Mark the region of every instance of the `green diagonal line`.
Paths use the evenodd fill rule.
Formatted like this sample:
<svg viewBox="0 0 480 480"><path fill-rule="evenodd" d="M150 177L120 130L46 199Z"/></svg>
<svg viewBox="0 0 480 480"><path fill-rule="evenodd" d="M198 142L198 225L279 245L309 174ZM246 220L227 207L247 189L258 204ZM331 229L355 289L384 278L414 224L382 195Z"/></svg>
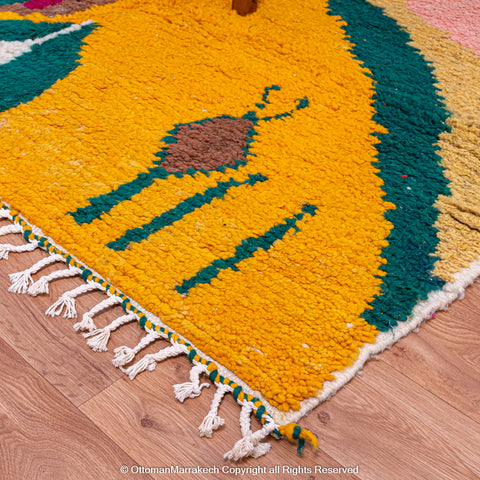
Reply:
<svg viewBox="0 0 480 480"><path fill-rule="evenodd" d="M194 276L189 279L183 281L182 285L176 286L176 291L182 294L188 294L190 290L200 284L209 284L212 279L216 278L221 271L227 269L238 271L237 264L246 259L253 257L254 252L258 250L268 250L273 245L275 241L282 239L288 231L292 228L299 232L297 224L298 221L302 220L305 214L314 215L317 209L316 205L306 204L302 207L302 212L294 215L293 217L285 219L283 223L275 225L262 236L258 237L251 237L241 242L235 249L235 255L226 259L219 259L215 260L208 266L202 269Z"/></svg>
<svg viewBox="0 0 480 480"><path fill-rule="evenodd" d="M231 178L226 182L218 182L217 186L206 189L204 193L198 193L180 203L175 207L154 218L151 222L140 227L128 230L123 236L116 240L107 244L109 248L119 251L124 250L132 243L137 243L148 238L151 235L181 219L186 215L203 206L210 203L215 198L220 199L224 198L229 189L233 187L237 187L244 184L253 186L255 183L266 181L268 178L260 174L249 175L249 179L243 182L239 182Z"/></svg>

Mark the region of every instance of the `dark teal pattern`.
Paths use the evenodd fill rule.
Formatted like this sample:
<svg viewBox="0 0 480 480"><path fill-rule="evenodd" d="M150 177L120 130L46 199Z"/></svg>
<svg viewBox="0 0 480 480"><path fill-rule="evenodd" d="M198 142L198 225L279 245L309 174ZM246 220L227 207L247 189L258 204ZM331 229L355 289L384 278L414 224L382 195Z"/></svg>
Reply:
<svg viewBox="0 0 480 480"><path fill-rule="evenodd" d="M379 152L376 167L381 168L379 175L384 181L385 200L395 204L397 209L386 212L386 217L394 226L388 239L390 245L382 251L388 263L382 269L386 271L381 292L372 303L373 309L365 312L362 317L382 331L386 331L401 321L405 321L418 301L426 298L430 291L441 288L445 282L431 274L436 260L435 251L438 242L437 231L433 226L438 214L434 204L439 195L448 195L449 191L440 161L437 144L440 134L450 130L445 123L449 115L435 85L437 81L431 67L416 48L408 44L411 40L409 34L379 8L363 0L330 0L331 15L340 15L347 24L344 29L353 44L352 52L372 72L375 84L374 105L377 112L373 119L388 129L389 134L377 134L381 142L377 147Z"/></svg>
<svg viewBox="0 0 480 480"><path fill-rule="evenodd" d="M37 23L27 20L0 20L0 41L23 41L31 39L34 40L59 31L64 29L73 25L73 23L61 22L49 23L43 22ZM0 4L6 0L0 0Z"/></svg>
<svg viewBox="0 0 480 480"><path fill-rule="evenodd" d="M158 179L166 179L170 174L182 179L184 175L194 175L199 172L209 176L211 171L203 169L189 169L186 173L180 172L169 172L161 166L169 152L169 145L177 143L176 136L182 126L197 124L203 124L207 122L224 118L236 119L228 115L222 115L212 119L208 118L193 122L176 124L172 130L168 131L168 135L161 139L167 145L154 155L161 160L153 160L154 166L149 168L147 172L138 174L136 178L107 193L88 199L90 205L78 208L75 212L69 212L79 225L89 223L107 213L117 204L130 199L144 189L149 187ZM258 117L257 112L251 110L240 118L250 120L255 127L260 121L270 121L292 116L294 111L309 107L308 98L298 99L294 109L269 117ZM243 150L245 158L237 159L234 165L225 165L213 170L225 173L229 169L236 170L247 163L247 155L254 156L249 149L257 134L254 127L247 133L246 146ZM271 90L280 90L279 86L274 85L265 89L262 97L263 103L269 103L268 95ZM265 104L255 104L259 108L263 108Z"/></svg>
<svg viewBox="0 0 480 480"><path fill-rule="evenodd" d="M296 214L291 218L284 219L284 223L276 225L266 232L263 236L257 237L251 237L244 240L235 248L235 255L226 259L219 259L215 260L208 266L202 269L194 276L189 279L183 281L182 285L176 287L177 292L181 294L188 294L192 288L194 288L200 284L209 284L212 279L216 278L222 270L229 269L238 271L237 264L244 260L253 257L255 251L260 250L269 250L276 240L281 240L292 227L296 232L300 231L296 224L307 214L311 216L315 215L317 207L313 205L307 204L303 206L301 213Z"/></svg>
<svg viewBox="0 0 480 480"><path fill-rule="evenodd" d="M0 112L30 101L52 86L57 81L66 77L71 72L79 66L79 52L83 44L83 39L99 25L89 24L83 26L80 30L58 36L39 45L34 45L30 52L25 53L8 63L0 65L0 77L1 81L0 98ZM9 20L0 22L0 40L9 41L21 41L31 38L40 38L73 25L69 23L34 23L27 20Z"/></svg>
<svg viewBox="0 0 480 480"><path fill-rule="evenodd" d="M255 175L249 175L249 179L243 182L236 181L232 178L226 182L218 182L216 187L207 188L204 193L198 193L191 197L181 202L176 206L170 210L154 218L151 222L140 227L128 230L124 235L115 241L107 243L107 247L117 251L124 250L132 243L137 243L148 238L151 235L181 219L186 215L203 206L211 203L213 199L223 199L231 187L238 187L242 185L248 185L252 186L259 182L267 181L267 177L260 174Z"/></svg>

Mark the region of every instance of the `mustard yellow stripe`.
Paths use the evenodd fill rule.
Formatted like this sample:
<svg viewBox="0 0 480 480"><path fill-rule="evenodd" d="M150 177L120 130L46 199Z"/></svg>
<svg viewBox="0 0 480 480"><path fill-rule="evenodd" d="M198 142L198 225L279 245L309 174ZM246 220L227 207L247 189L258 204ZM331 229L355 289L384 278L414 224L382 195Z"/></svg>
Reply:
<svg viewBox="0 0 480 480"><path fill-rule="evenodd" d="M436 206L441 212L436 224L440 241L436 252L440 258L435 267L434 274L447 281L451 281L453 274L466 267L480 255L480 224L477 219L480 214L480 180L478 174L480 170L480 155L478 151L478 139L480 135L480 121L477 116L480 109L480 87L478 82L471 80L480 78L480 57L467 48L457 44L448 39L448 34L428 24L420 17L409 10L405 0L374 0L373 3L385 9L387 13L408 29L414 45L420 49L425 58L433 63L441 94L445 99L447 109L453 113L447 123L452 127L452 132L443 134L439 143L443 166L447 169L445 174L450 181L451 196L440 198Z"/></svg>

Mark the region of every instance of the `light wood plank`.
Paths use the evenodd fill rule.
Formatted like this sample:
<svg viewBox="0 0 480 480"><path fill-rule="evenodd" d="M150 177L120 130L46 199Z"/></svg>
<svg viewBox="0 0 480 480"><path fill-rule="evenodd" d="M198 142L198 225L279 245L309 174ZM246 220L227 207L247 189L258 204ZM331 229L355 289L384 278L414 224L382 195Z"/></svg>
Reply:
<svg viewBox="0 0 480 480"><path fill-rule="evenodd" d="M367 365L362 376L358 376L346 387L336 394L334 398L321 406L303 422L306 427L314 428L320 422L324 423L321 438L324 451L343 464L359 464L359 477L363 480L472 480L480 477L480 425L423 388L382 361L373 361Z"/></svg>
<svg viewBox="0 0 480 480"><path fill-rule="evenodd" d="M4 342L0 339L0 363L2 367L2 386L0 393L0 478L7 480L35 480L39 479L60 480L96 480L103 478L125 480L125 475L120 474L120 468L123 464L130 465L135 462L100 430L83 414L59 393ZM134 478L152 479L147 475L139 475Z"/></svg>
<svg viewBox="0 0 480 480"><path fill-rule="evenodd" d="M78 320L61 317L46 317L44 313L51 304L63 293L84 283L79 278L63 279L52 282L49 294L32 297L28 295L8 293L10 282L7 274L24 270L46 256L45 252L37 250L33 252L19 254L11 253L7 261L0 261L0 336L17 352L75 405L81 404L105 388L123 375L119 370L112 367L110 355L96 354L88 348L82 336L74 332L72 325ZM134 325L127 325L119 330L112 342L112 348L128 342L136 343L142 336L142 330ZM77 298L77 310L80 316L106 297L102 293L92 292ZM116 307L98 317L98 325L103 326L117 316L125 314L120 307ZM34 279L58 269L66 268L64 264L58 263L44 269L38 274L34 275ZM2 236L2 243L22 244L22 240L19 235Z"/></svg>
<svg viewBox="0 0 480 480"><path fill-rule="evenodd" d="M390 365L470 417L480 422L480 328L478 300L480 296L480 283L475 283L467 292L464 299L453 303L447 312L441 312L421 327L418 334L413 334L381 355L381 359Z"/></svg>
<svg viewBox="0 0 480 480"><path fill-rule="evenodd" d="M439 479L459 480L478 478L479 425L470 418L478 418L479 329L473 313L480 305L480 290L475 286L464 300L423 327L418 335L410 335L391 351L382 354L379 362L370 362L364 370L364 376L356 378L330 401L317 409L301 423L319 434L323 450L314 454L307 448L303 459L288 442L271 440L272 452L264 459L243 461L242 466L262 466L285 465L313 467L317 465L330 466L360 466L359 478L368 480ZM180 465L224 465L222 456L239 438L238 416L240 409L229 395L225 399L220 412L228 424L215 434L213 439L199 439L197 428L208 410L214 389L203 390L202 397L179 404L173 397L172 384L188 380L189 363L185 358L171 359L158 366L155 372L142 374L132 383L110 365L111 353L95 354L86 347L83 339L72 331L72 321L63 318L45 319L42 313L62 292L79 284L76 280L63 280L53 285L54 294L47 298L0 294L1 317L0 334L38 371L69 398L139 465L151 466ZM21 270L31 265L39 252L11 256L9 262L0 262L0 293L9 287L5 273ZM123 327L112 338L110 349L122 344L135 345L143 334L136 325ZM83 313L104 297L87 295L79 299L79 311ZM255 478L330 478L311 474L273 476L266 473ZM98 320L102 326L116 315L109 311ZM2 420L8 432L13 430L12 417ZM222 475L199 478L239 478ZM156 351L159 346L151 346L146 352ZM20 418L18 428L23 428L24 421ZM72 358L81 362L77 369ZM18 259L22 266L11 264ZM335 475L331 478L354 478ZM45 302L37 308L39 300Z"/></svg>
<svg viewBox="0 0 480 480"><path fill-rule="evenodd" d="M240 409L230 394L226 396L220 407L220 414L226 421L225 426L215 432L212 439L201 438L197 428L207 413L214 393L213 388L203 389L200 397L186 400L183 405L174 398L172 384L188 381L190 363L185 357L168 360L158 365L155 371L141 374L132 382L126 378L120 380L81 406L81 410L108 435L116 440L120 447L144 466L166 467L170 465L219 467L219 475L208 476L198 475L175 476L175 478L221 479L234 478L278 479L289 478L310 479L314 478L331 479L355 479L356 475L314 474L314 466L337 467L343 466L320 450L315 453L306 445L304 457L296 454L296 447L285 440L268 439L273 449L267 456L257 459L248 458L236 466L247 467L261 467L266 471L260 471L254 477L251 473L240 476L221 472L222 468L236 467L231 463L225 463L223 456L240 437L239 417ZM283 471L284 465L311 469L313 473L297 470L297 476ZM280 474L269 473L269 468L279 465L282 470ZM259 425L255 419L251 427L257 429Z"/></svg>

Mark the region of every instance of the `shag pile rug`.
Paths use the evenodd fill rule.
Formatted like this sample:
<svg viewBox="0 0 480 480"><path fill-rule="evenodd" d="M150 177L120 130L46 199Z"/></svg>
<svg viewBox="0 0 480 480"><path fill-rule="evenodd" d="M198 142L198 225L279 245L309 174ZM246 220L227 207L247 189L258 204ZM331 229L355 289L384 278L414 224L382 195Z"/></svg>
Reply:
<svg viewBox="0 0 480 480"><path fill-rule="evenodd" d="M74 327L95 351L105 351L111 333L125 323L137 321L146 334L141 343L114 349L113 363L132 378L171 356L186 355L192 364L190 380L173 387L179 401L199 395L206 380L218 387L199 434L209 437L224 422L217 412L223 396L231 393L241 406L242 436L225 456L229 459L263 455L270 447L263 439L271 435L317 446L317 437L297 424L300 418L347 383L370 357L388 347L457 298L480 273L480 31L480 13L475 1L454 2L409 0L262 0L256 13L243 18L231 10L230 0L122 0L116 1L31 0L23 4L0 0L0 186L2 234L23 234L24 244L0 244L0 257L40 248L51 254L25 271L12 274L11 292L36 295L48 292L49 281L78 274L86 283L62 295L46 313L76 318L75 297L94 289L105 292L105 300L79 317ZM97 325L95 315L118 303L126 313L109 325ZM159 353L142 355L143 348L157 341ZM42 269L55 262L56 272L42 276Z"/></svg>

